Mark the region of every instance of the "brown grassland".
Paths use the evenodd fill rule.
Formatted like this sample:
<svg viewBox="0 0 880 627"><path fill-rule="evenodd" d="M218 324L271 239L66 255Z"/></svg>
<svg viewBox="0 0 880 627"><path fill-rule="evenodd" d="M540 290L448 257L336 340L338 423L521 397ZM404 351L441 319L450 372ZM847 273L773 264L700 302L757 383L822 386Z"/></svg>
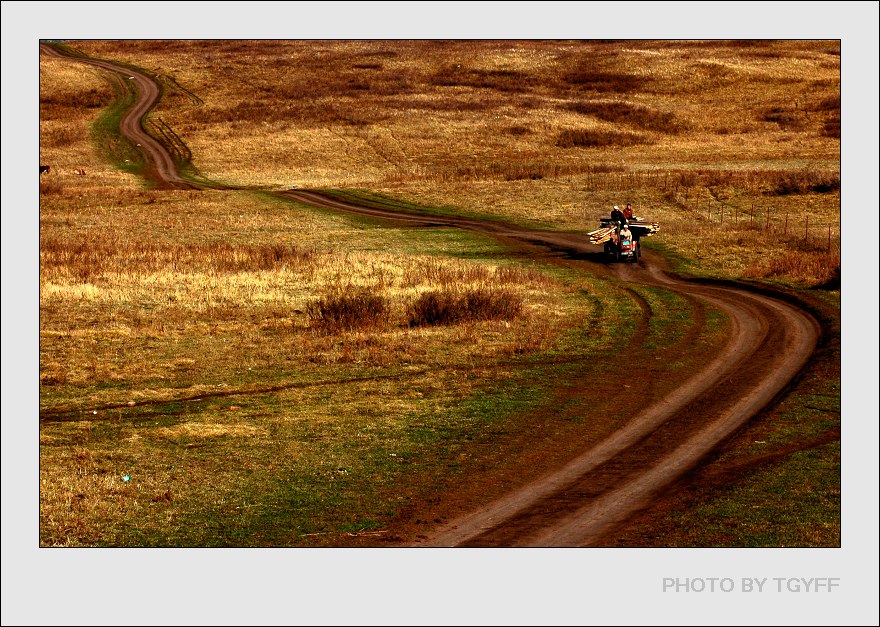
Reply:
<svg viewBox="0 0 880 627"><path fill-rule="evenodd" d="M522 258L485 236L445 229L419 231L310 208L267 193L296 186L382 196L391 202L564 230L589 231L613 204L633 203L637 214L661 222L661 233L645 242L682 274L759 283L786 290L811 306L829 330L818 359L783 403L771 407L707 463L707 480L664 505L663 517L623 531L617 543L628 546L839 546L839 441L821 439L839 425L840 46L837 41L94 41L68 43L83 54L133 64L159 76L165 94L150 116L154 127L170 128L192 157L190 175L235 186L237 190L173 191L155 189L126 164L105 129L115 84L102 72L65 59L40 58L40 159L53 169L40 182L40 546L339 546L393 542L388 524L474 474L505 467L527 429L529 412L544 406L575 360L601 355L610 334L628 333L637 308L632 292L651 304L658 350L681 333L695 305L663 290L630 287L561 265ZM580 422L553 426L555 437L595 441L618 425L608 405L595 404ZM709 310L694 359L722 343L726 319ZM737 480L713 481L713 465L743 462ZM779 455L757 455L754 441L770 442ZM611 374L598 362L588 375L597 383ZM792 496L780 476L804 488Z"/></svg>

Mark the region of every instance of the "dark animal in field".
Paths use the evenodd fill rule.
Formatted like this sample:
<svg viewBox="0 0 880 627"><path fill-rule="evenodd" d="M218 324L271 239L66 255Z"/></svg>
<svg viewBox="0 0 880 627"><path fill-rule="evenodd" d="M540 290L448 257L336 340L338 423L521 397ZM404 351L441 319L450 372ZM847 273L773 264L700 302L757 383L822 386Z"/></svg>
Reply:
<svg viewBox="0 0 880 627"><path fill-rule="evenodd" d="M39 167L39 171L41 175L44 174L49 174L50 172L50 166L48 165L40 165Z"/></svg>

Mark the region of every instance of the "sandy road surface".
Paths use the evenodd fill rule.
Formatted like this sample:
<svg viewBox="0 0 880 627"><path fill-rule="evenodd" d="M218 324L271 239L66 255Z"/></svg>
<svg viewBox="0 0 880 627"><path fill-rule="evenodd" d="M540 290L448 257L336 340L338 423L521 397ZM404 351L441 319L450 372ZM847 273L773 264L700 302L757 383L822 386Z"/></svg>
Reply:
<svg viewBox="0 0 880 627"><path fill-rule="evenodd" d="M712 360L671 393L635 414L622 428L557 469L495 501L434 529L418 546L601 546L603 536L633 513L649 505L655 497L779 394L811 357L819 340L820 326L809 314L780 300L745 290L695 284L678 280L661 272L649 253L637 265L621 264L591 268L642 285L659 285L702 300L725 311L734 323L726 347ZM298 201L343 212L392 220L417 227L445 226L473 230L527 246L589 257L595 250L583 235L535 230L466 218L424 216L362 206L303 189L278 192ZM101 60L75 59L116 73L136 86L137 102L122 120L121 132L141 146L159 178L172 187L199 187L182 179L166 149L142 130L142 119L155 103L160 91L149 77ZM46 54L58 54L45 45Z"/></svg>

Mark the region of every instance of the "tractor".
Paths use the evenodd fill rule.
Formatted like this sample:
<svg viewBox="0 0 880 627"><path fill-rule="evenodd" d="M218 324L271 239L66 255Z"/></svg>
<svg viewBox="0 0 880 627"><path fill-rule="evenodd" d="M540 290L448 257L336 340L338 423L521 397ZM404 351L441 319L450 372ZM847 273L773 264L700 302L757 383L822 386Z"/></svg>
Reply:
<svg viewBox="0 0 880 627"><path fill-rule="evenodd" d="M590 243L598 245L603 243L605 253L615 261L622 261L627 260L636 263L641 256L641 248L640 239L651 236L659 231L659 224L635 217L633 219L616 222L609 218L600 218L600 228L588 233ZM625 224L629 233L629 237L621 236L621 230Z"/></svg>

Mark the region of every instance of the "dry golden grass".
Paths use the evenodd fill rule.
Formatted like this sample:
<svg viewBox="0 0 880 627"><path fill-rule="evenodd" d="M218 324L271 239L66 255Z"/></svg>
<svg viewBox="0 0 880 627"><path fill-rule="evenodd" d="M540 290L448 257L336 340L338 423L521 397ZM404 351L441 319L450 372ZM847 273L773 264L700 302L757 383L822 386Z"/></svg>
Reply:
<svg viewBox="0 0 880 627"><path fill-rule="evenodd" d="M420 239L417 233L357 227L343 220L248 193L187 193L142 191L102 196L93 188L86 196L45 196L41 218L40 407L48 421L41 426L41 544L51 546L193 545L206 540L186 537L186 517L203 515L223 499L261 498L259 488L242 491L242 473L272 473L271 465L252 470L257 461L282 450L285 474L316 476L319 482L338 476L338 465L319 456L328 433L350 431L340 425L340 414L349 415L353 430L375 429L377 441L407 438L383 431L420 412L444 412L469 395L510 375L498 362L543 349L579 316L590 315L583 305L570 303L572 291L536 270L501 264L445 258L442 251L476 254L486 241L459 241L456 233L431 232ZM477 322L446 328L409 328L406 310L426 288L485 286L498 280L522 296L530 317L510 322ZM313 328L305 312L324 294L364 288L388 301L391 317L385 327L328 333ZM363 398L363 387L347 379L396 377L394 384ZM215 462L188 458L203 449L220 452ZM57 413L85 420L54 422ZM216 399L206 408L193 404L199 398ZM334 409L325 404L328 389L333 389ZM471 374L465 379L456 373L463 367Z"/></svg>
<svg viewBox="0 0 880 627"><path fill-rule="evenodd" d="M193 438L211 438L223 436L242 437L250 437L258 435L264 436L268 435L266 429L242 424L232 424L200 423L188 422L182 424L155 430L155 435L173 440L177 440Z"/></svg>
<svg viewBox="0 0 880 627"><path fill-rule="evenodd" d="M102 111L113 100L113 88L99 71L82 67L66 60L41 56L40 65L40 164L50 164L50 173L40 177L41 195L71 193L74 189L78 195L90 193L92 189L99 188L107 192L118 191L139 186L134 177L119 170L115 165L106 162L92 144L92 126ZM76 169L86 170L86 177L73 174Z"/></svg>
<svg viewBox="0 0 880 627"><path fill-rule="evenodd" d="M608 329L628 320L615 292L583 280L567 284L538 270L484 257L496 245L482 237L441 230L424 233L376 227L245 191L153 191L102 158L91 142L91 126L113 93L100 73L63 60L41 59L41 161L53 167L40 181L40 408L49 420L41 425L41 544L71 546L160 544L189 545L205 541L186 530L209 515L245 530L271 498L274 476L308 477L301 492L351 479L350 469L367 469L376 450L412 445L412 417L445 416L465 400L512 379L510 360L557 347L564 331L586 323L601 309ZM206 177L245 186L360 188L423 204L543 224L549 228L590 230L611 205L632 201L638 214L662 222L662 244L706 273L817 286L839 271L839 190L778 195L780 182L839 178L840 63L832 42L788 41L737 47L724 42L356 41L92 41L72 44L90 55L134 63L161 75L166 94L151 116L170 125L191 149L195 166ZM523 315L442 326L409 326L413 306L427 293L475 293L500 284ZM388 306L383 325L330 333L312 326L307 311L320 299L350 289L364 289ZM237 537L232 530L218 544L297 543L298 538ZM560 136L606 138L605 146L558 145ZM323 511L319 496L302 496L302 508ZM646 142L628 146L613 142L637 132ZM807 219L814 230L806 242L798 233ZM828 225L833 228L832 251L824 247Z"/></svg>
<svg viewBox="0 0 880 627"><path fill-rule="evenodd" d="M42 181L40 258L42 406L47 408L88 403L121 403L173 399L182 384L195 393L217 387L229 376L230 346L254 381L296 377L311 365L315 368L343 363L381 365L437 360L432 351L452 364L468 358L436 347L459 346L470 356L510 353L534 333L524 325L512 331L505 326L507 341L463 344L454 341L465 335L477 340L487 329L423 332L406 328L405 307L422 289L453 283L464 286L502 276L530 296L530 305L546 312L548 278L535 272L438 257L457 246L478 251L478 244L458 244L448 232L431 234L417 244L407 232L353 225L347 219L314 212L251 193L155 191L141 187L109 166L92 166L97 159L84 131L60 152L48 141L44 160L56 166ZM344 286L360 286L378 291L392 301L399 321L378 337L347 336L327 338L311 333L304 310L325 292ZM63 61L44 60L41 76L46 104L41 117L44 135L51 138L54 128L84 127L95 119L88 107L77 106L95 89L95 76ZM74 176L58 165L66 162L87 168L87 176Z"/></svg>
<svg viewBox="0 0 880 627"><path fill-rule="evenodd" d="M726 177L778 178L808 170L839 177L840 58L837 41L706 42L406 41L183 41L113 42L89 41L79 47L98 56L131 61L175 79L155 115L170 123L188 143L203 174L228 182L274 186L361 187L406 199L539 222L552 228L589 229L614 204L632 201L650 218L663 220L667 246L686 256L691 249L720 245L712 233L698 241L676 235L699 209L695 202L717 196L717 186L698 183L670 195L667 177L696 170ZM817 229L839 230L839 195L811 193L784 200L758 194L753 185L733 184L731 212L765 204L796 223L808 220ZM763 251L739 251L757 258ZM707 262L717 272L727 267Z"/></svg>
<svg viewBox="0 0 880 627"><path fill-rule="evenodd" d="M343 339L330 350L324 341L312 336L307 310L325 294L365 290L388 301L389 327L369 352L369 362L385 365L413 355L394 356L407 322L406 310L423 290L451 285L463 288L502 284L518 291L535 317L564 318L548 289L553 281L535 271L427 256L372 252L371 236L350 231L329 245L324 241L337 219L327 218L327 229L315 229L315 216L299 221L288 208L285 239L299 245L277 243L277 201L263 201L241 194L239 202L247 204L249 229L242 225L232 245L225 230L210 231L235 205L228 202L214 205L210 193L196 201L199 226L174 230L183 236L175 243L162 241L175 238L164 225L163 212L152 214L153 202L138 212L142 227L154 229L142 234L136 226L116 231L115 239L101 234L112 228L113 218L80 228L45 227L41 245L41 351L46 357L40 374L44 385L187 380L197 372L222 372L228 353L203 350L213 339L228 341L234 336L241 361L271 364L289 354L308 362L333 363L343 359L360 360L364 351L347 348ZM197 365L187 365L179 344L186 337L200 354ZM357 239L368 251L336 250ZM510 343L522 343L514 335L529 332L525 324L508 333ZM128 206L114 217L122 223L133 207ZM442 333L429 341L426 349L444 341ZM480 346L462 347L468 354L481 354ZM187 234L208 240L189 242ZM47 210L43 218L49 223L54 212ZM395 239L382 236L383 248ZM222 213L208 220L213 207Z"/></svg>
<svg viewBox="0 0 880 627"><path fill-rule="evenodd" d="M766 193L781 180L808 171L839 178L840 60L837 41L702 42L402 41L124 42L83 42L83 49L99 56L136 60L147 67L172 76L202 99L198 105L179 91L157 110L190 143L198 167L209 177L243 184L360 187L427 204L456 206L463 210L539 222L551 228L590 230L612 205L632 201L646 217L663 221L666 246L684 256L707 247L728 249L727 237L711 230L682 235L710 198L731 203L728 212L746 212L756 205L801 226L809 219L816 237L839 232L839 194L813 192L786 198ZM740 245L723 253L747 257L739 267L753 267L765 250ZM673 189L669 179L697 171L707 175ZM730 267L708 258L705 266L719 273ZM710 182L728 179L729 185Z"/></svg>

